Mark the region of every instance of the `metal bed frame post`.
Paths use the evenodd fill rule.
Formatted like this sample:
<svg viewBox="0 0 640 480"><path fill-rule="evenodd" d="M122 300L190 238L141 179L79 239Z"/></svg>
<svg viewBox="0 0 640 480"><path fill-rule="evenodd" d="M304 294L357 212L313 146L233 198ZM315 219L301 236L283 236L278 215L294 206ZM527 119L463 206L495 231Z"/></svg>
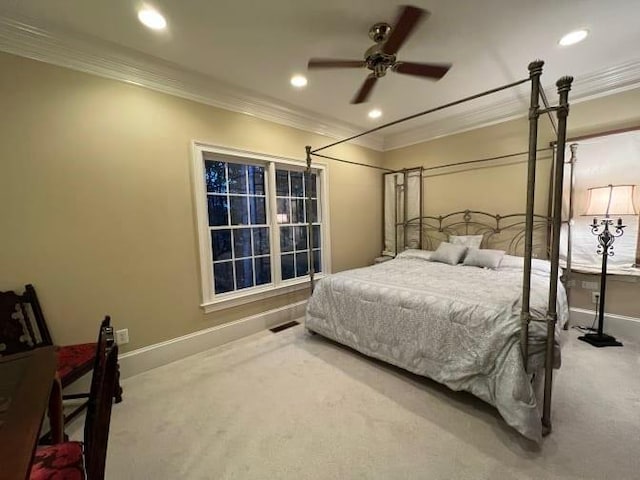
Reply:
<svg viewBox="0 0 640 480"><path fill-rule="evenodd" d="M310 284L310 294L313 294L314 288L314 276L313 247L313 222L312 209L311 186L312 177L311 172L311 164L312 160L311 155L311 146L306 146L306 183L305 181L306 196L307 230L308 262L308 269ZM321 209L320 208L319 202L317 202L317 210Z"/></svg>
<svg viewBox="0 0 640 480"><path fill-rule="evenodd" d="M398 247L399 243L399 228L400 222L398 221L399 213L399 201L398 203L399 189L398 176L395 172L394 175L394 221L394 229L395 239L394 246L395 256L399 253Z"/></svg>
<svg viewBox="0 0 640 480"><path fill-rule="evenodd" d="M578 143L572 143L570 146L571 155L568 163L569 165L569 209L567 222L567 247L566 266L564 278L565 280L565 288L567 295L567 302L570 307L571 304L571 293L573 286L571 282L573 281L572 276L572 223L574 215L574 203L575 165L577 158L576 151L577 153ZM569 330L569 319L564 325L564 330Z"/></svg>
<svg viewBox="0 0 640 480"><path fill-rule="evenodd" d="M550 249L552 233L552 229L551 220L553 213L552 211L553 207L554 189L552 183L554 176L556 160L556 154L555 143L551 143L552 154L551 165L549 173L549 188L548 195L547 212L547 216L549 220L547 224L547 259L549 259L551 254ZM556 132L556 138L557 136L557 130Z"/></svg>
<svg viewBox="0 0 640 480"><path fill-rule="evenodd" d="M424 169L421 165L419 174L420 178L420 183L419 206L419 243L421 251L424 247L423 242L423 218L424 214L423 210L424 200L424 184L423 171Z"/></svg>
<svg viewBox="0 0 640 480"><path fill-rule="evenodd" d="M525 252L524 263L520 342L525 372L528 368L529 324L531 320L530 306L531 269L533 249L533 235L536 165L537 159L537 146L540 91L540 79L544 62L539 59L530 63L528 67L530 73L531 89L529 116L529 137L526 208L525 233Z"/></svg>
<svg viewBox="0 0 640 480"><path fill-rule="evenodd" d="M558 89L559 99L559 105L556 110L558 119L557 154L557 158L553 186L555 192L554 196L553 215L552 223L553 227L551 261L551 272L549 290L549 298L547 318L547 330L545 358L544 397L542 423L544 436L552 431L551 416L551 404L553 373L555 328L557 321L557 297L559 273L559 259L562 204L562 194L564 174L567 125L567 119L569 111L568 95L574 78L567 76L559 79L556 84Z"/></svg>
<svg viewBox="0 0 640 480"><path fill-rule="evenodd" d="M407 241L407 237L408 227L407 229L408 212L409 198L408 200L409 188L409 174L407 169L403 169L403 222L402 220L403 228L403 239L402 252L406 249Z"/></svg>
<svg viewBox="0 0 640 480"><path fill-rule="evenodd" d="M394 242L394 255L397 255L398 251L398 230L400 223L398 220L398 201L399 187L397 175L400 172L393 171L389 171L383 174L383 226L382 230L383 236L383 250L385 249L386 231L387 220L386 215L386 197L387 193L386 189L387 185L387 176L392 174L393 184L393 210Z"/></svg>
<svg viewBox="0 0 640 480"><path fill-rule="evenodd" d="M384 173L381 178L382 182L382 200L381 204L382 212L381 238L381 252L386 251L386 246L385 242L386 238L386 187L387 175L388 174Z"/></svg>

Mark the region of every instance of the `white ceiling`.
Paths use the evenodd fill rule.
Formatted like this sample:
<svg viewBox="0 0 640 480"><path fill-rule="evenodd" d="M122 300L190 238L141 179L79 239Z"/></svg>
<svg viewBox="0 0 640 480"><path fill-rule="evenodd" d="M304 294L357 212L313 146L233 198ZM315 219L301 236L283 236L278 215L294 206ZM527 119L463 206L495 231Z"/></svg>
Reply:
<svg viewBox="0 0 640 480"><path fill-rule="evenodd" d="M580 98L601 92L587 89L587 79L606 79L606 88L612 90L640 85L640 54L636 48L640 43L640 1L636 0L467 0L412 0L412 4L430 10L432 15L414 34L400 51L398 59L410 61L452 62L454 67L439 83L390 73L378 83L369 103L352 106L349 101L366 76L366 70L337 70L308 72L309 84L304 90L294 90L289 84L290 75L297 72L305 73L309 57L330 57L359 59L371 44L366 31L377 21L395 22L398 5L387 0L236 0L230 1L192 0L188 1L154 0L149 3L165 15L169 24L166 32L154 32L142 26L135 16L141 2L133 0L47 0L0 0L0 11L4 17L16 18L43 29L81 38L86 43L95 39L104 48L131 50L168 62L186 70L203 74L253 97L338 124L367 128L527 76L527 64L538 57L546 61L543 85L551 86L560 75L569 74L585 82L585 87L576 93ZM434 136L435 120L445 120L453 115L480 114L491 102L502 107L502 116L512 115L515 107L526 113L526 89L512 90L487 100L436 116L412 121L389 130L387 136L406 137L408 144L416 138L410 134L420 127L428 130L418 134L426 138ZM588 28L591 34L583 43L570 47L558 47L557 41L564 33L577 28ZM375 106L385 112L381 119L372 122L365 114ZM623 65L627 74L619 85L609 73L618 71ZM497 120L480 116L476 122Z"/></svg>

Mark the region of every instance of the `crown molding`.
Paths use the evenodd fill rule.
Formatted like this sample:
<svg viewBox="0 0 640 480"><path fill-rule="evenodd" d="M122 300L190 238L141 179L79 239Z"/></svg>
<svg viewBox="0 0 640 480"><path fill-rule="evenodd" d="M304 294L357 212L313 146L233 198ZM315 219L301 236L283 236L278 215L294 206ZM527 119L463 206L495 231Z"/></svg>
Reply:
<svg viewBox="0 0 640 480"><path fill-rule="evenodd" d="M0 16L0 50L13 54L107 78L122 81L227 110L249 115L279 124L337 139L345 138L363 132L362 128L302 109L217 80L207 75L185 69L177 65L95 37L35 26L28 20L10 16ZM414 128L398 132L376 133L355 139L352 143L380 151L388 151L526 116L528 108L526 101L508 92L502 92L491 97L492 102L468 104L463 108L431 115L428 121ZM577 77L573 83L571 101L575 103L640 87L640 59ZM544 87L551 102L556 97L554 85Z"/></svg>
<svg viewBox="0 0 640 480"><path fill-rule="evenodd" d="M95 37L34 26L22 19L0 15L0 50L9 53L111 79L122 81L219 108L249 115L265 120L337 139L345 138L362 132L362 128L292 106L272 98L259 96L249 91L222 82L207 75L185 69L177 65ZM383 146L383 135L368 135L367 137L355 139L352 143L380 151Z"/></svg>
<svg viewBox="0 0 640 480"><path fill-rule="evenodd" d="M469 108L447 115L432 116L429 121L416 128L396 133L389 134L385 137L383 150L388 151L413 145L446 136L476 129L518 118L526 117L528 113L528 101L516 98L505 98L510 94L503 91L501 95L492 96L494 102L479 107ZM570 98L571 103L578 103L596 98L613 94L640 87L640 58L615 66L603 69L589 74L576 77L573 83ZM555 84L544 88L550 103L553 104L557 96Z"/></svg>

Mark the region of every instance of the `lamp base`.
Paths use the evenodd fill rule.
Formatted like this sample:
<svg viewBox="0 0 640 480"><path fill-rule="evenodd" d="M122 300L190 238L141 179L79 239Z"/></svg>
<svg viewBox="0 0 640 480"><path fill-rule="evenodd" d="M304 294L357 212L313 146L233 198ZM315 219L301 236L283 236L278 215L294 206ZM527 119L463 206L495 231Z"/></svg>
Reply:
<svg viewBox="0 0 640 480"><path fill-rule="evenodd" d="M590 344L595 347L601 348L602 347L618 346L622 348L623 344L615 339L615 337L605 334L600 335L596 333L594 334L585 334L584 336L578 337L578 339Z"/></svg>

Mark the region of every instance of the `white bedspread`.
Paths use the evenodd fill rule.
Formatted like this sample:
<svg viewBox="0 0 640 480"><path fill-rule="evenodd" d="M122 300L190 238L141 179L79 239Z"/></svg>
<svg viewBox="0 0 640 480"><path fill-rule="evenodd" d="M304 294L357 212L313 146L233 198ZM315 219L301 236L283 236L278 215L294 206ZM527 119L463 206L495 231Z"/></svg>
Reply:
<svg viewBox="0 0 640 480"><path fill-rule="evenodd" d="M517 269L491 270L465 266L453 266L411 258L399 258L378 265L334 274L319 281L307 306L306 327L363 353L433 379L455 390L466 390L495 406L508 424L530 439L541 441L541 423L533 388L523 365L519 344L522 271ZM534 318L544 319L548 296L549 275L539 272L532 274L531 310ZM531 350L541 352L546 335L546 323L532 322L530 328ZM569 317L564 289L560 286L558 305L559 326ZM559 350L555 360L559 367Z"/></svg>

